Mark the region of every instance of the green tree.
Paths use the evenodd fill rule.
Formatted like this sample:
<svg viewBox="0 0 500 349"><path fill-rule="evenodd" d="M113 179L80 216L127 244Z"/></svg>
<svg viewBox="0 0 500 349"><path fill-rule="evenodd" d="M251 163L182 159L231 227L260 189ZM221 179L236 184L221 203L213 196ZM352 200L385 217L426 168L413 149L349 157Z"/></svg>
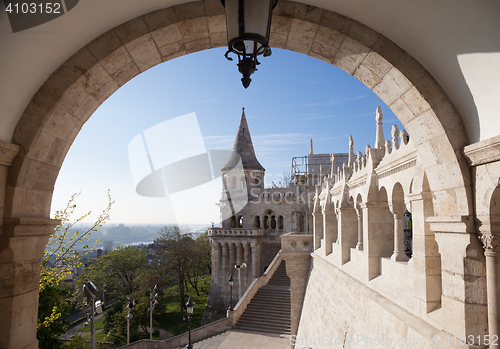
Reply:
<svg viewBox="0 0 500 349"><path fill-rule="evenodd" d="M208 240L208 230L205 234L201 235L195 240L190 252L189 256L187 272L186 276L189 283L194 289L196 292L197 296L201 296L197 287L199 278L202 276L210 273L211 268L210 264L211 260L211 249Z"/></svg>
<svg viewBox="0 0 500 349"><path fill-rule="evenodd" d="M70 219L76 208L75 200L80 194L73 194L64 209L56 212L54 218L60 220L60 224L54 228L54 232L49 238L49 242L45 249L43 258L41 262L41 274L39 284L39 303L37 327L37 336L40 348L60 348L63 342L57 337L64 333L69 325L65 320L64 316L68 314L70 309L68 304L69 296L69 291L63 289L59 286L67 275L71 273L73 269L82 265L81 258L94 250L98 242L91 248L85 245L82 251L75 250L76 243L86 240L91 232L96 231L109 219L109 212L113 203L108 190L108 205L98 217L90 228L82 232L70 233L70 229L78 222L89 216L91 211L71 223Z"/></svg>
<svg viewBox="0 0 500 349"><path fill-rule="evenodd" d="M149 267L146 250L140 247L130 246L126 247L122 246L118 246L115 250L111 251L97 259L94 259L85 269L83 274L79 275L75 283L75 291L73 297L73 302L81 307L85 301L85 297L83 293L83 285L90 279L102 292L102 286L107 283L106 290L110 297L123 301L128 296L141 289L147 279L147 271Z"/></svg>
<svg viewBox="0 0 500 349"><path fill-rule="evenodd" d="M166 227L160 232L161 236L155 241L161 260L162 265L175 283L177 284L179 293L180 317L180 321L183 321L184 315L183 313L185 305L187 301L185 294L188 275L188 271L193 253L194 241L188 233L187 235L187 228L182 230L177 226L172 226L170 227Z"/></svg>
<svg viewBox="0 0 500 349"><path fill-rule="evenodd" d="M49 237L49 241L45 249L41 265L41 274L39 288L41 292L46 285L53 285L58 284L77 267L82 267L82 258L95 250L99 240L90 248L86 244L81 251L75 249L76 244L85 240L89 240L89 235L94 232L109 220L109 213L114 202L111 197L108 189L108 205L96 219L91 227L81 232L80 231L70 232L74 225L91 215L91 211L71 222L71 218L76 208L75 200L81 193L76 193L72 195L65 208L55 213L54 219L60 220L60 224L54 228L54 233Z"/></svg>
<svg viewBox="0 0 500 349"><path fill-rule="evenodd" d="M65 319L64 315L69 313L70 307L67 301L69 297L69 290L64 290L55 285L47 285L39 294L38 322L37 331L37 338L39 341L39 349L56 349L63 348L64 344L59 338L60 335L64 334L69 325L69 324Z"/></svg>

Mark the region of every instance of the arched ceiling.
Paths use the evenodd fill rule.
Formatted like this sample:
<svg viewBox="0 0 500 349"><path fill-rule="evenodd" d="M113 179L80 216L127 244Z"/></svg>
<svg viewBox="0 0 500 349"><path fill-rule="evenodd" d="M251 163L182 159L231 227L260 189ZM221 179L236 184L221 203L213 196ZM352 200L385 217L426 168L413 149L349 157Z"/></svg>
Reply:
<svg viewBox="0 0 500 349"><path fill-rule="evenodd" d="M500 85L497 80L500 75L500 2L493 0L484 0L479 3L468 0L442 0L438 2L430 0L385 0L381 1L365 0L303 0L304 3L334 11L363 23L389 38L416 58L435 78L456 105L464 120L471 143L500 134L500 119L497 114L500 109ZM0 140L10 141L17 121L36 91L57 67L92 39L124 22L155 10L187 2L182 0L145 0L141 1L123 0L82 0L67 14L37 27L13 34L2 2L0 6L0 94ZM209 0L219 7L219 0Z"/></svg>

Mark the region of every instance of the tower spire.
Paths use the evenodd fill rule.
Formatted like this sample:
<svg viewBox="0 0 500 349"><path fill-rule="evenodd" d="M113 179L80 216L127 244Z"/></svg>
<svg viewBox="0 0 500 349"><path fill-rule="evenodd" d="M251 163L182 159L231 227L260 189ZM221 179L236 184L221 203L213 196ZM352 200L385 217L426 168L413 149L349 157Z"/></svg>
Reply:
<svg viewBox="0 0 500 349"><path fill-rule="evenodd" d="M244 108L242 108L242 113L237 133L234 144L232 153L230 158L226 165L222 169L222 171L228 171L235 167L238 163L241 158L243 168L247 168L261 170L266 171L259 162L256 157L248 126L245 115Z"/></svg>

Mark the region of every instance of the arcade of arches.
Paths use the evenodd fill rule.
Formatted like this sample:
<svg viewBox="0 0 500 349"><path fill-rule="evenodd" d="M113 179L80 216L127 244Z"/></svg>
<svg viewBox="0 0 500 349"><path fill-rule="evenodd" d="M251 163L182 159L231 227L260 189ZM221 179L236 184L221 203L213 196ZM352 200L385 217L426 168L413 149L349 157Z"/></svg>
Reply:
<svg viewBox="0 0 500 349"><path fill-rule="evenodd" d="M474 337L474 346L481 335L498 335L499 313L498 307L499 267L499 212L500 192L497 187L500 172L499 137L470 145L462 119L446 94L429 73L414 59L389 39L360 23L336 13L295 2L280 1L273 14L270 46L306 54L339 67L364 83L392 109L411 136L427 179L413 185L412 195L425 197L432 205L432 214L423 222L425 231L432 231L440 253L441 286L440 305L419 309L409 309L411 319L398 319L407 335L426 336L418 332L420 323L445 335ZM49 218L52 191L57 175L68 149L84 123L111 94L132 78L153 66L188 53L226 45L225 20L220 1L208 0L179 5L140 16L105 33L83 47L56 70L36 93L20 118L10 142L0 142L0 348L37 348L36 332L39 262L49 235L57 223ZM304 299L303 316L309 316L304 309L310 308L318 322L329 310L310 296L321 294L319 301L337 310L346 305L341 299L330 299L328 292L323 293L321 283L336 278L371 310L358 323L350 323L348 318L343 319L345 328L328 328L334 324L322 321L321 329L337 333L348 331L369 331L375 337L399 331L396 322L378 324L381 313L397 318L398 308L397 299L377 303L372 300L383 298L384 289L375 279L361 282L350 278L347 271L326 262L312 253L314 260ZM385 188L385 194L379 194L379 199L387 197L387 211L398 214L397 202L401 203L400 188ZM235 246L220 246L220 252L240 250L244 259L249 244ZM321 336L314 328L316 321L308 326L308 334ZM426 278L418 287L429 287Z"/></svg>

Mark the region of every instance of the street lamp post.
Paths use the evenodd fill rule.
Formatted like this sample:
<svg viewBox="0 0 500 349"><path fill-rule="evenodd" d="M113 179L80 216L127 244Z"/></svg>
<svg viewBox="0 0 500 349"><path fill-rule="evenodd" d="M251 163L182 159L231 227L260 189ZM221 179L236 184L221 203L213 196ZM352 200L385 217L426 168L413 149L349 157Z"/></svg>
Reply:
<svg viewBox="0 0 500 349"><path fill-rule="evenodd" d="M84 294L85 294L87 298L87 304L91 303L91 349L95 349L95 327L94 323L95 309L95 297L99 291L97 287L93 284L93 282L89 280L86 284L83 285Z"/></svg>
<svg viewBox="0 0 500 349"><path fill-rule="evenodd" d="M131 301L130 297L127 297L127 307L126 305L127 313L126 319L127 321L127 344L131 343L130 342L130 319L134 318L133 317L133 316L130 312L137 303L136 300Z"/></svg>
<svg viewBox="0 0 500 349"><path fill-rule="evenodd" d="M149 289L150 295L149 299L150 303L150 306L148 310L150 311L150 340L152 340L152 334L153 330L152 323L152 316L155 305L159 302L156 299L158 295L156 292L157 288L157 285L155 285L153 289Z"/></svg>
<svg viewBox="0 0 500 349"><path fill-rule="evenodd" d="M232 274L231 274L228 281L229 281L230 289L230 300L229 311L230 311L234 310L232 308L232 289L234 282L234 280Z"/></svg>
<svg viewBox="0 0 500 349"><path fill-rule="evenodd" d="M247 266L246 263L242 263L241 265L237 264L235 266L238 272L238 283L239 298L237 299L241 299L242 295L241 280L241 269L246 267Z"/></svg>
<svg viewBox="0 0 500 349"><path fill-rule="evenodd" d="M193 313L194 308L194 304L192 301L191 297L189 297L188 302L186 305L187 311L189 331L188 340L188 344L186 347L186 349L192 349L193 347L191 343L191 320Z"/></svg>

